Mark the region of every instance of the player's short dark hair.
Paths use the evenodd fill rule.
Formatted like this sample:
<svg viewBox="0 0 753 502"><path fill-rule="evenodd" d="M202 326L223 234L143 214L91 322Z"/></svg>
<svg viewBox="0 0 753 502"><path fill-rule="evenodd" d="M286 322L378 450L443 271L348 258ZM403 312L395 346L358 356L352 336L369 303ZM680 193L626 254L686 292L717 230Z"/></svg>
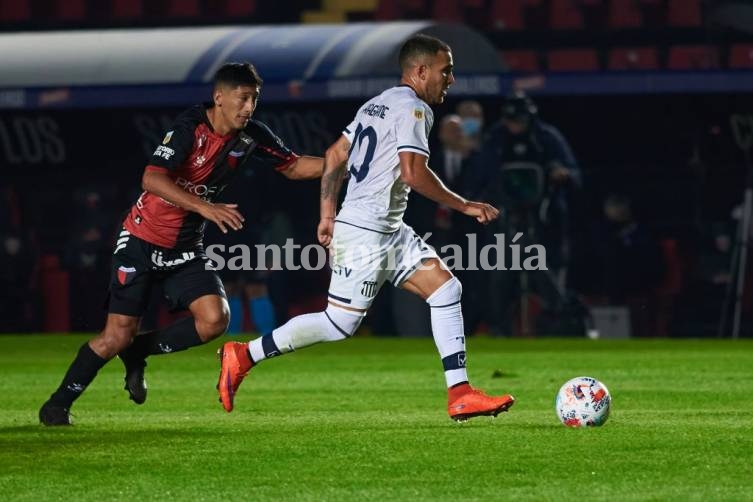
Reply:
<svg viewBox="0 0 753 502"><path fill-rule="evenodd" d="M401 70L408 68L415 59L424 56L434 56L439 50L450 52L451 49L449 45L438 38L423 34L417 34L408 39L403 45L400 50L399 57L399 62Z"/></svg>
<svg viewBox="0 0 753 502"><path fill-rule="evenodd" d="M214 88L221 86L225 86L235 88L241 86L262 87L263 81L255 67L250 63L225 63L216 72L213 80Z"/></svg>

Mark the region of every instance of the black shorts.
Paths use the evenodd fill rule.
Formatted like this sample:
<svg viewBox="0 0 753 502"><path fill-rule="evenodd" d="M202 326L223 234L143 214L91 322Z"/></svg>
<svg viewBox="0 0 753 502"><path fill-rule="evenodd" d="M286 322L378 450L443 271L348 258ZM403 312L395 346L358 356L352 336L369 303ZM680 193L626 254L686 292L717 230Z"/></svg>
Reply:
<svg viewBox="0 0 753 502"><path fill-rule="evenodd" d="M153 286L160 283L172 311L185 310L197 298L207 295L218 295L226 299L224 287L211 262L201 247L195 249L178 251L157 246L136 237L123 228L119 235L113 256L107 306L108 312L136 317L141 317L147 308Z"/></svg>

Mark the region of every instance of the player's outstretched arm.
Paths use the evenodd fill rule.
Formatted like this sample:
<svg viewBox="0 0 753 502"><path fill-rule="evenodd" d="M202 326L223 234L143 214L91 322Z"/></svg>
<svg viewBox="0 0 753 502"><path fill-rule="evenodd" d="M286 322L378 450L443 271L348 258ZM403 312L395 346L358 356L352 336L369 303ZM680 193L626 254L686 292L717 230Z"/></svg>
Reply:
<svg viewBox="0 0 753 502"><path fill-rule="evenodd" d="M464 214L475 218L479 223L486 224L499 217L499 210L488 204L480 202L469 201L447 188L431 169L427 166L427 157L413 152L399 152L401 177L405 183L417 192L433 201L451 208Z"/></svg>
<svg viewBox="0 0 753 502"><path fill-rule="evenodd" d="M175 184L169 176L163 172L147 169L142 178L142 188L146 191L158 196L171 203L188 211L196 212L206 219L215 223L223 233L227 233L227 227L237 230L241 229L244 219L237 209L237 204L216 204L206 201L195 195L188 193Z"/></svg>
<svg viewBox="0 0 753 502"><path fill-rule="evenodd" d="M283 175L290 179L298 180L317 179L322 177L324 162L324 158L320 157L301 156L289 167L282 172Z"/></svg>
<svg viewBox="0 0 753 502"><path fill-rule="evenodd" d="M324 246L329 246L332 240L333 231L339 193L347 172L346 165L350 143L345 136L341 136L338 140L328 148L325 154L320 194L320 221L317 231L317 237L320 244Z"/></svg>

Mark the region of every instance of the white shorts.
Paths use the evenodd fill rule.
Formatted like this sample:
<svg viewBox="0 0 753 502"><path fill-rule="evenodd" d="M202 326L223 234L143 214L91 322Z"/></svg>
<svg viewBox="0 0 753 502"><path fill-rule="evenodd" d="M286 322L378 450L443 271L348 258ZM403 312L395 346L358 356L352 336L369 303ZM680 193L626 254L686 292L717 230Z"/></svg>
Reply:
<svg viewBox="0 0 753 502"><path fill-rule="evenodd" d="M336 220L330 256L330 262L332 273L328 294L329 300L335 304L362 309L368 309L385 281L390 281L395 287L399 287L420 267L424 260L432 258L439 258L437 253L409 226L402 222L400 229L392 233L384 233L362 228L352 224Z"/></svg>

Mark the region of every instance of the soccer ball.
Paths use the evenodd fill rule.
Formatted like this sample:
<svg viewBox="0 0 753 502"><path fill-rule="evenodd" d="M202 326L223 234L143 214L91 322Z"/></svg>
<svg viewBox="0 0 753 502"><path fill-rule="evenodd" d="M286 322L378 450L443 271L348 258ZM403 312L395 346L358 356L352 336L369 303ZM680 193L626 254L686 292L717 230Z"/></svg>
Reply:
<svg viewBox="0 0 753 502"><path fill-rule="evenodd" d="M558 418L567 427L586 427L603 425L607 420L610 411L611 397L605 385L596 379L589 377L577 377L566 382L560 389L556 397L555 407Z"/></svg>

